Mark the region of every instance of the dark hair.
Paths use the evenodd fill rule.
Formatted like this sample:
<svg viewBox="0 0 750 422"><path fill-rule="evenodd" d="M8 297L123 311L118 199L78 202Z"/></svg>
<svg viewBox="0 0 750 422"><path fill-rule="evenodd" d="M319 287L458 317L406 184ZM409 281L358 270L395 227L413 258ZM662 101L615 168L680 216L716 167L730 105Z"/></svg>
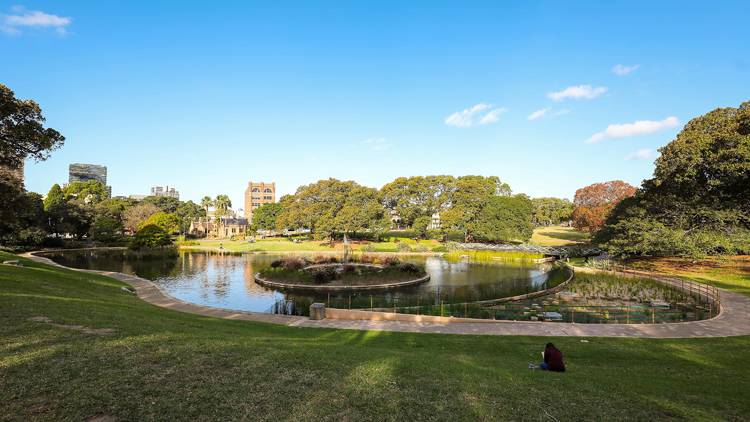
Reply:
<svg viewBox="0 0 750 422"><path fill-rule="evenodd" d="M549 341L546 345L546 348L555 348L554 344L550 342Z"/></svg>

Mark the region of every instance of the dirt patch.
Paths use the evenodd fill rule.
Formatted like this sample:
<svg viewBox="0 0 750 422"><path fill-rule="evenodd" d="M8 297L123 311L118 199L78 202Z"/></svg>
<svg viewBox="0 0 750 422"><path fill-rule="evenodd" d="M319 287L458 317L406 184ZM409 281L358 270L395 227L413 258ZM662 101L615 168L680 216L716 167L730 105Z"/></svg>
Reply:
<svg viewBox="0 0 750 422"><path fill-rule="evenodd" d="M117 331L115 329L107 328L92 328L80 325L58 324L53 322L51 318L44 316L29 317L29 321L43 323L59 328L76 331L82 332L86 334L101 335L110 335L115 333Z"/></svg>

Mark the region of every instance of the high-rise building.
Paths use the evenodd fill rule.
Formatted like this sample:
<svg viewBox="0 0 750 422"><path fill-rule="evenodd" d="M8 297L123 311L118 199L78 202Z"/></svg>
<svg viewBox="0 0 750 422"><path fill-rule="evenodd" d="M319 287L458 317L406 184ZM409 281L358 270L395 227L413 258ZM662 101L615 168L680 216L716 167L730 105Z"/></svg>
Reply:
<svg viewBox="0 0 750 422"><path fill-rule="evenodd" d="M92 180L98 181L106 186L107 184L107 167L105 166L90 164L75 163L69 165L69 183L80 182L84 182Z"/></svg>
<svg viewBox="0 0 750 422"><path fill-rule="evenodd" d="M108 195L111 196L111 187L107 185L107 167L105 166L90 164L74 163L69 165L69 183L80 182L84 182L94 180L103 184L107 189Z"/></svg>
<svg viewBox="0 0 750 422"><path fill-rule="evenodd" d="M255 183L250 181L245 192L245 209L244 207L245 216L250 224L252 221L252 215L254 210L264 204L273 203L276 201L275 186L275 182L270 183L260 182Z"/></svg>
<svg viewBox="0 0 750 422"><path fill-rule="evenodd" d="M151 196L156 196L169 197L174 198L179 200L179 193L174 187L164 186L165 187L159 186L155 186L151 188Z"/></svg>

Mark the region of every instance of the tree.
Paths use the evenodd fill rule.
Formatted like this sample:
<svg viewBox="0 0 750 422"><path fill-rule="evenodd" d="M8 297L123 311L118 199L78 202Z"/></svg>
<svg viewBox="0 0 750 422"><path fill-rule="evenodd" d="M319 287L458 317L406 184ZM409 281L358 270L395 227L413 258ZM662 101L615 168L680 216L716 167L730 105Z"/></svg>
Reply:
<svg viewBox="0 0 750 422"><path fill-rule="evenodd" d="M62 190L65 200L77 199L85 204L96 204L109 198L109 192L106 186L100 182L95 180L87 180L89 181L78 182L74 182L68 185Z"/></svg>
<svg viewBox="0 0 750 422"><path fill-rule="evenodd" d="M432 176L400 177L382 187L380 191L381 201L384 207L396 213L402 225L409 227L413 227L415 220L421 217L429 217L440 210L447 206L449 200L448 195L455 187L456 179L452 176L439 176Z"/></svg>
<svg viewBox="0 0 750 422"><path fill-rule="evenodd" d="M166 213L175 213L180 205L180 201L176 198L163 196L148 196L140 201L142 202L140 203L153 204L162 211Z"/></svg>
<svg viewBox="0 0 750 422"><path fill-rule="evenodd" d="M286 196L281 199L282 211L277 218L277 229L286 229L308 228L316 238L332 238L337 231L344 232L371 231L377 233L387 229L390 223L387 218L385 210L380 203L376 190L359 185L352 181L340 181L336 179L328 179L298 188L294 195Z"/></svg>
<svg viewBox="0 0 750 422"><path fill-rule="evenodd" d="M123 225L125 229L133 233L137 231L141 225L141 223L145 221L154 214L160 211L155 205L146 203L147 204L139 204L127 209L123 213Z"/></svg>
<svg viewBox="0 0 750 422"><path fill-rule="evenodd" d="M449 208L440 212L442 230L456 230L464 232L465 241L469 241L472 237L469 223L475 219L490 199L495 196L507 196L511 194L511 188L505 183L501 182L499 178L495 176L486 177L482 176L463 176L456 179L455 187L448 194Z"/></svg>
<svg viewBox="0 0 750 422"><path fill-rule="evenodd" d="M47 212L54 207L59 206L65 202L65 197L61 188L58 184L54 184L49 190L47 195L44 200L44 207Z"/></svg>
<svg viewBox="0 0 750 422"><path fill-rule="evenodd" d="M262 205L253 211L252 218L251 230L255 231L262 230L275 230L277 219L283 208L281 203L270 203Z"/></svg>
<svg viewBox="0 0 750 422"><path fill-rule="evenodd" d="M144 221L139 225L139 229L149 225L154 225L160 228L170 234L179 231L182 225L182 221L180 217L173 213L157 212Z"/></svg>
<svg viewBox="0 0 750 422"><path fill-rule="evenodd" d="M200 204L205 210L206 216L208 215L210 207L214 206L214 201L208 196L204 196L201 200L201 204Z"/></svg>
<svg viewBox="0 0 750 422"><path fill-rule="evenodd" d="M602 183L593 184L577 190L575 194L574 203L574 208L572 216L573 220L573 225L579 230L586 231L593 233L601 228L605 220L615 205L624 199L632 196L636 193L636 188L623 181L616 180Z"/></svg>
<svg viewBox="0 0 750 422"><path fill-rule="evenodd" d="M51 152L63 145L65 139L60 133L53 129L44 127L45 119L38 104L31 100L22 100L15 98L14 92L5 85L0 84L0 165L15 168L20 167L26 158L30 157L40 161L46 160Z"/></svg>
<svg viewBox="0 0 750 422"><path fill-rule="evenodd" d="M175 214L181 218L182 222L180 229L181 233L186 233L189 229L191 222L206 216L206 211L200 206L189 200L188 201L182 202L178 205Z"/></svg>
<svg viewBox="0 0 750 422"><path fill-rule="evenodd" d="M613 254L622 256L645 255L677 255L698 256L707 254L750 253L750 148L750 102L745 102L738 108L719 108L690 121L672 142L660 149L661 156L657 159L653 178L645 181L635 197L621 203L615 208L594 240Z"/></svg>
<svg viewBox="0 0 750 422"><path fill-rule="evenodd" d="M414 219L412 226L413 230L419 238L427 238L428 232L428 228L432 221L432 216L423 215Z"/></svg>
<svg viewBox="0 0 750 422"><path fill-rule="evenodd" d="M532 217L533 207L532 201L525 195L517 195L513 196L493 196L488 200L475 219L468 223L469 230L475 238L485 241L494 242L524 242L530 239L533 233Z"/></svg>
<svg viewBox="0 0 750 422"><path fill-rule="evenodd" d="M572 217L573 205L569 200L551 197L533 198L532 203L534 207L532 221L536 226L546 226L564 223L570 221Z"/></svg>
<svg viewBox="0 0 750 422"><path fill-rule="evenodd" d="M100 214L95 217L90 229L91 235L94 240L105 242L111 242L120 239L123 231L123 226L121 221L107 214Z"/></svg>
<svg viewBox="0 0 750 422"><path fill-rule="evenodd" d="M172 244L172 240L168 232L167 232L160 227L155 225L145 225L136 232L130 243L129 248L136 250L164 247Z"/></svg>

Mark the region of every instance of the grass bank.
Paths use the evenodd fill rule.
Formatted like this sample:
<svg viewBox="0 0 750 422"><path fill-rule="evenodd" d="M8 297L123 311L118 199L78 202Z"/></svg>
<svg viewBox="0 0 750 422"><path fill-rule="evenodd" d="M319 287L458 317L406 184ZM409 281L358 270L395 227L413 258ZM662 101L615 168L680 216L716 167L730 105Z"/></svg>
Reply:
<svg viewBox="0 0 750 422"><path fill-rule="evenodd" d="M574 228L561 226L551 226L547 227L539 227L535 229L529 243L540 246L568 246L590 242L589 234L578 231Z"/></svg>
<svg viewBox="0 0 750 422"><path fill-rule="evenodd" d="M152 306L121 290L122 284L109 278L49 267L23 260L26 267L0 266L0 420L84 420L96 416L109 416L122 420L239 420L568 420L745 419L750 411L746 394L750 369L740 361L750 347L750 337L683 340L462 336L310 329L217 319L180 313ZM537 361L546 341L554 341L565 354L569 371L563 374L527 370L527 363ZM13 257L0 252L0 261Z"/></svg>

